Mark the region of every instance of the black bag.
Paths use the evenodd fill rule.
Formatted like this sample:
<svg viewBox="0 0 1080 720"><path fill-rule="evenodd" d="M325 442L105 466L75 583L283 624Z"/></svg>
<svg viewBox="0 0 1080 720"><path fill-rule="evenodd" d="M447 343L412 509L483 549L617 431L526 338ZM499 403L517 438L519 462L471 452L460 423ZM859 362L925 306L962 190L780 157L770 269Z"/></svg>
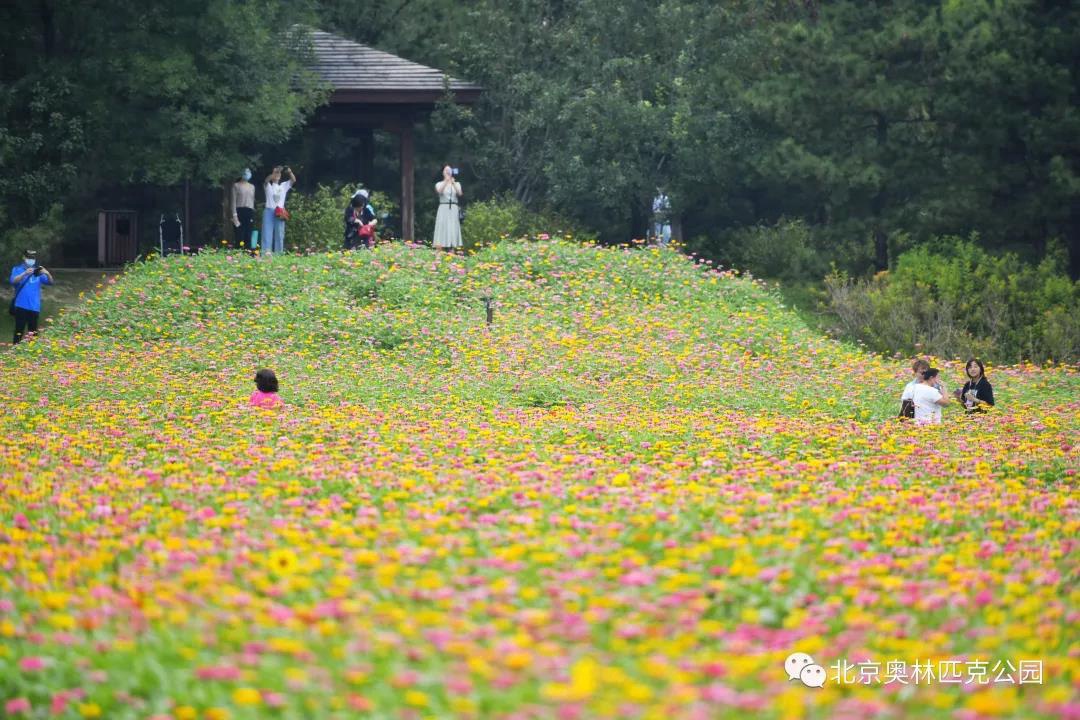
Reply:
<svg viewBox="0 0 1080 720"><path fill-rule="evenodd" d="M458 214L459 222L463 222L466 216L466 212L464 208L458 203L459 209Z"/></svg>
<svg viewBox="0 0 1080 720"><path fill-rule="evenodd" d="M912 400L902 400L900 411L898 417L913 419L915 416L915 407Z"/></svg>

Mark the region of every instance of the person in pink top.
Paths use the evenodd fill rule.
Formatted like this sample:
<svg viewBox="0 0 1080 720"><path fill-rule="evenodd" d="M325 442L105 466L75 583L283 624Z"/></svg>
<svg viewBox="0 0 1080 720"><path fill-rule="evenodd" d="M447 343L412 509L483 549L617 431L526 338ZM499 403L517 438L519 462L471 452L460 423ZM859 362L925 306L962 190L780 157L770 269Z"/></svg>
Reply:
<svg viewBox="0 0 1080 720"><path fill-rule="evenodd" d="M280 407L283 403L278 394L278 381L274 372L268 369L260 369L256 374L254 379L257 388L250 397L250 406L268 409Z"/></svg>

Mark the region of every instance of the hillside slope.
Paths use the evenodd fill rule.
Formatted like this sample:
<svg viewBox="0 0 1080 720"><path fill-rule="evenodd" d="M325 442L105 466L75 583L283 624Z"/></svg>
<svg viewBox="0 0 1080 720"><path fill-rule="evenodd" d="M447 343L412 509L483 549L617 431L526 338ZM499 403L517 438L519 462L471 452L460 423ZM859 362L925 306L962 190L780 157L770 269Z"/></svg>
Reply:
<svg viewBox="0 0 1080 720"><path fill-rule="evenodd" d="M212 254L140 264L62 319L43 338L0 355L0 566L0 701L25 701L37 718L61 697L72 713L113 718L554 717L872 717L886 710L909 717L1063 717L1080 667L1075 657L1077 494L1080 377L1071 369L991 368L999 409L979 419L948 412L943 426L917 429L892 421L906 363L884 361L815 335L758 283L701 266L671 251L603 249L552 243L506 243L466 258L397 245L366 253L265 258ZM1043 683L961 686L884 683L885 662L1042 660ZM881 682L865 687L831 678L821 690L788 680L782 663L794 651L811 653L820 664L880 662ZM277 370L287 407L276 414L247 408L253 371L264 366ZM487 327L481 297L496 299L495 322ZM946 363L946 381L954 386L959 369Z"/></svg>

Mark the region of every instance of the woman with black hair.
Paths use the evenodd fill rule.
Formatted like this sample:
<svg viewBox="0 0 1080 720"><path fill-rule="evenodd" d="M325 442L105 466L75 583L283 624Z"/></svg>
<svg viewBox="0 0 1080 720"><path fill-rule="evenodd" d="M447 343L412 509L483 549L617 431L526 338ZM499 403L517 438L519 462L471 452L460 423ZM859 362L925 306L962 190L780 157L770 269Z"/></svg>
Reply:
<svg viewBox="0 0 1080 720"><path fill-rule="evenodd" d="M460 223L460 199L462 195L462 186L455 178L456 172L450 165L445 165L442 170L442 180L435 185L435 190L439 197L439 206L436 218L433 242L433 247L448 250L463 247Z"/></svg>
<svg viewBox="0 0 1080 720"><path fill-rule="evenodd" d="M935 368L930 368L923 372L921 382L914 388L912 400L914 405L914 419L917 424L938 424L942 422L941 406L949 404L949 399L944 393L944 389L938 376L940 372Z"/></svg>
<svg viewBox="0 0 1080 720"><path fill-rule="evenodd" d="M987 406L994 406L995 402L992 386L985 376L985 369L983 363L978 359L973 357L968 360L965 366L965 373L967 377L967 382L955 394L958 400L963 403L966 413L987 413Z"/></svg>
<svg viewBox="0 0 1080 720"><path fill-rule="evenodd" d="M256 387L249 400L250 406L265 409L271 409L279 407L283 404L281 399L278 395L279 386L277 376L272 370L263 368L257 371L254 380Z"/></svg>
<svg viewBox="0 0 1080 720"><path fill-rule="evenodd" d="M375 228L377 221L373 208L368 202L369 194L367 190L361 188L353 195L349 205L345 211L344 221L345 225L344 244L346 250L350 250L360 246L373 247L375 239Z"/></svg>

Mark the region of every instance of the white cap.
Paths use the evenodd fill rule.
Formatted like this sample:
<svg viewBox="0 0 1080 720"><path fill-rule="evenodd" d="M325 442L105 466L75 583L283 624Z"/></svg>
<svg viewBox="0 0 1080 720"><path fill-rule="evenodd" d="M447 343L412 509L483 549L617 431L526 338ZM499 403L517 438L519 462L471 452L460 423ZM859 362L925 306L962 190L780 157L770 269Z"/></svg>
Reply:
<svg viewBox="0 0 1080 720"><path fill-rule="evenodd" d="M369 191L363 188L359 188L352 196L354 198L361 196L366 199L369 198Z"/></svg>

